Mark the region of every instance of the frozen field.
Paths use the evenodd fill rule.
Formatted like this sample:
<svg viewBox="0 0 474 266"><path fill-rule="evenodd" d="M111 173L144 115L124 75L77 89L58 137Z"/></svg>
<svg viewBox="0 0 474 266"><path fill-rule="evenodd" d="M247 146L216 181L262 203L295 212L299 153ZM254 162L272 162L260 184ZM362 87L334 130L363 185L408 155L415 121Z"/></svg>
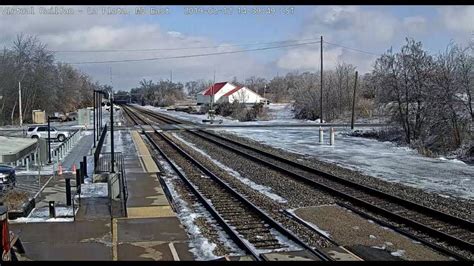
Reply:
<svg viewBox="0 0 474 266"><path fill-rule="evenodd" d="M443 158L429 158L421 156L414 150L404 147L398 147L392 143L357 137L352 137L336 132L336 146L329 146L328 131L325 131L324 144L319 144L319 134L316 129L298 128L276 129L263 129L233 128L225 129L238 135L250 138L265 144L284 149L288 151L314 157L323 161L335 163L346 168L358 170L365 174L377 177L391 182L395 182L437 193L447 196L457 196L474 199L474 167L457 160L447 160Z"/></svg>

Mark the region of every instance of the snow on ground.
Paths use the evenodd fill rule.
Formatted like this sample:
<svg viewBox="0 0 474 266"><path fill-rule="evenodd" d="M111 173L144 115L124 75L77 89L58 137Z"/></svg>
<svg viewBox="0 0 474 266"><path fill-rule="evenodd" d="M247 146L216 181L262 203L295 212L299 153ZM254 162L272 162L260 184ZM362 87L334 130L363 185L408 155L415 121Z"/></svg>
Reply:
<svg viewBox="0 0 474 266"><path fill-rule="evenodd" d="M239 122L236 118L235 120L217 115L215 117L216 120L223 120L222 125L230 125L234 124L245 125L278 124L284 123L291 124L318 124L320 121L301 120L293 119L293 115L289 104L270 104L268 107L271 120L265 121L253 121ZM195 114L190 114L185 112L179 111L169 111L165 108L156 107L146 105L148 106L138 106L152 111L161 113L177 118L193 122L199 124L209 124L201 122L204 119L208 119L208 114L202 114L201 115Z"/></svg>
<svg viewBox="0 0 474 266"><path fill-rule="evenodd" d="M80 197L82 198L99 197L108 197L108 184L106 183L85 183L81 185L81 193Z"/></svg>
<svg viewBox="0 0 474 266"><path fill-rule="evenodd" d="M55 207L55 212L56 218L49 218L49 206L44 206L46 207L35 208L32 210L28 217L21 217L14 220L9 220L10 223L23 223L46 222L74 222L73 214L73 210L72 206L68 207Z"/></svg>
<svg viewBox="0 0 474 266"><path fill-rule="evenodd" d="M192 148L196 151L204 156L213 162L219 167L223 169L236 178L236 179L245 184L250 188L266 196L271 199L276 201L280 203L287 203L286 199L272 192L271 192L273 188L258 184L247 178L243 177L236 171L226 166L220 162L216 159L212 157L202 150L198 148L192 143L185 140L173 133L172 135L176 138Z"/></svg>
<svg viewBox="0 0 474 266"><path fill-rule="evenodd" d="M310 157L314 157L320 160L337 164L343 167L358 170L365 174L391 182L395 182L437 193L447 197L456 196L474 199L474 167L457 161L423 157L414 150L406 147L399 147L390 142L382 142L372 139L348 136L341 131L336 132L335 146L328 145L329 131L325 128L324 144L319 144L319 136L318 129L304 128L272 128L266 129L238 128L216 129L217 131L226 130L241 136L250 138L265 144Z"/></svg>
<svg viewBox="0 0 474 266"><path fill-rule="evenodd" d="M212 224L215 223L209 213L203 208L198 208L200 212L194 212L185 200L183 200L177 192L172 181L179 178L173 174L169 174L174 172L167 162L160 160L160 164L163 165L167 173L164 180L169 189L172 198L177 209L177 216L180 221L185 227L187 232L190 236L190 252L194 255L197 260L211 260L220 258L212 253L216 247L215 243L210 243L208 239L203 236L199 228L195 223L195 219L202 217L206 218L206 220ZM238 248L221 230L217 230L219 232L219 240L228 246L230 250L239 253L233 253L230 255L243 255L243 251Z"/></svg>
<svg viewBox="0 0 474 266"><path fill-rule="evenodd" d="M285 203L288 201L278 195L271 192L271 188L261 185L257 184L250 180L241 176L238 172L224 165L203 151L199 149L193 144L184 140L178 136L174 132L172 135L176 138L192 148L215 163L221 168L225 170L230 174L237 178L238 180L247 185L251 188L276 201L281 203ZM298 250L300 247L276 230L271 229L271 232L276 238L280 243L286 246L285 248L278 249L278 251L287 251ZM265 253L276 250L257 249L256 250L261 253ZM212 202L208 202L212 205Z"/></svg>
<svg viewBox="0 0 474 266"><path fill-rule="evenodd" d="M293 119L294 117L294 112L293 112L291 104L285 103L272 103L264 107L268 107L268 116L273 120L284 120Z"/></svg>
<svg viewBox="0 0 474 266"><path fill-rule="evenodd" d="M337 129L336 135L335 146L328 146L329 134L325 128L324 145L319 144L319 134L316 128L295 128L225 128L215 130L226 130L261 142L282 149L331 163L335 163L343 167L360 171L364 174L372 176L391 182L399 183L439 194L445 197L455 196L474 199L474 167L455 159L449 160L443 157L439 158L428 158L421 155L415 150L405 147L400 147L393 143L387 142L382 142L372 139L348 136L349 129ZM291 119L291 109L289 104L269 104L269 112L275 120L268 121L244 122L223 118L223 124L261 124L284 123L288 124L317 123L313 121L304 121ZM202 124L202 119L207 119L207 115L196 115L149 106L145 106L145 108L182 119Z"/></svg>

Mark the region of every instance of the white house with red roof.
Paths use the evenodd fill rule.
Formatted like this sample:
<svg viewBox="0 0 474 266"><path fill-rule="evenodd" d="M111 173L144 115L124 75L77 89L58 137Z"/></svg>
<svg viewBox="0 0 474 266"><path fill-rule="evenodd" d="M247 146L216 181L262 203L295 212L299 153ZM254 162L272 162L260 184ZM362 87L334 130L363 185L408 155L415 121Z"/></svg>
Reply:
<svg viewBox="0 0 474 266"><path fill-rule="evenodd" d="M197 104L200 105L205 104L209 104L211 100L211 96L214 95L214 103L221 103L225 102L232 103L236 101L247 104L253 104L257 103L264 102L265 99L255 92L244 86L242 87L234 85L228 82L221 82L219 83L215 83L212 87L212 85L205 90L201 92L197 95Z"/></svg>

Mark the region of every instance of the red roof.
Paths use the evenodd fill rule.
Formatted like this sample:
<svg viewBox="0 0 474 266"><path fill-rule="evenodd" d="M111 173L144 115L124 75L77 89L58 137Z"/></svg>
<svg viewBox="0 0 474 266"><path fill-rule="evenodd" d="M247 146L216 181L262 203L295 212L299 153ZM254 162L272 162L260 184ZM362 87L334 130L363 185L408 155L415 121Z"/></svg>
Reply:
<svg viewBox="0 0 474 266"><path fill-rule="evenodd" d="M226 82L222 82L220 83L216 83L212 86L211 86L204 91L203 95L209 96L212 95L214 95L228 83ZM212 91L212 94L211 93Z"/></svg>
<svg viewBox="0 0 474 266"><path fill-rule="evenodd" d="M243 87L238 86L237 87L233 89L222 96L229 96L231 95L242 88Z"/></svg>

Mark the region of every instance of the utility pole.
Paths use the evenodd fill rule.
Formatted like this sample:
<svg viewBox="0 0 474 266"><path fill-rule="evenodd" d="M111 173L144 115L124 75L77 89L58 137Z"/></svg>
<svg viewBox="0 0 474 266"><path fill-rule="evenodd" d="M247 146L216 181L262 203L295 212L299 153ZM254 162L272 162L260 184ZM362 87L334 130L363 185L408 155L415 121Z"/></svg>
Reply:
<svg viewBox="0 0 474 266"><path fill-rule="evenodd" d="M110 78L111 86L113 86L112 77L112 69L113 68L109 67L110 74Z"/></svg>
<svg viewBox="0 0 474 266"><path fill-rule="evenodd" d="M173 73L172 75L172 70L170 70L170 83L172 83Z"/></svg>
<svg viewBox="0 0 474 266"><path fill-rule="evenodd" d="M214 69L213 85L212 83L211 92L210 105L209 116L211 124L213 123L215 112L213 108L214 100L214 93L215 77L215 71Z"/></svg>
<svg viewBox="0 0 474 266"><path fill-rule="evenodd" d="M22 127L23 120L22 119L22 106L21 89L21 81L18 82L19 86L18 89L19 87L19 119L20 127Z"/></svg>
<svg viewBox="0 0 474 266"><path fill-rule="evenodd" d="M320 51L321 65L320 82L321 82L320 89L320 123L324 122L323 121L323 36L321 36L320 45Z"/></svg>
<svg viewBox="0 0 474 266"><path fill-rule="evenodd" d="M354 87L353 96L352 111L351 128L352 131L354 128L355 112L355 105L356 93L357 83L358 75L358 71L356 71L355 74L355 78Z"/></svg>
<svg viewBox="0 0 474 266"><path fill-rule="evenodd" d="M213 109L214 97L214 93L215 77L215 71L214 69L213 82L213 83L211 91L211 109Z"/></svg>

